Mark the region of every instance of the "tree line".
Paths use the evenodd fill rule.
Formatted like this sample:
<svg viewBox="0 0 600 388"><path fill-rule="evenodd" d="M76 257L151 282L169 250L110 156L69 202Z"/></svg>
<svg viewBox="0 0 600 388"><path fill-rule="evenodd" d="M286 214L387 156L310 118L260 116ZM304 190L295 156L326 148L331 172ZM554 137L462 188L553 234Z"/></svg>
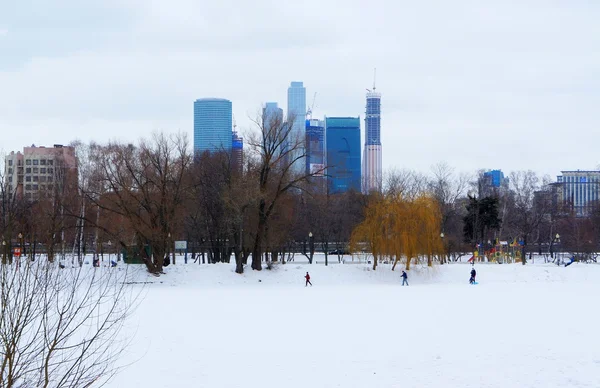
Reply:
<svg viewBox="0 0 600 388"><path fill-rule="evenodd" d="M57 166L59 179L52 192L33 201L21 199L2 185L1 231L3 240L3 264L10 261L13 246L22 245L35 256L35 249L42 249L51 262L59 254L77 258L81 264L84 253L92 251L96 254L126 250L140 255L149 272L160 275L176 240L188 241L188 251L210 263L236 261L236 272L242 273L248 263L254 271L293 259L294 255L305 255L311 263L316 249L328 253L365 252L373 256L373 269L381 259L404 263L408 269L411 261L425 260L428 264L453 260L501 240L519 241L523 264L533 252L553 254L559 249L588 254L597 251L600 226L600 212L596 211L590 217L580 218L558 206L547 177L541 178L533 171L518 171L510 174L508 184L500 187L483 187L483 170L471 175L456 172L445 163L435 164L429 174L406 170L390 170L385 174L383 191L364 194L358 192L332 193L328 188L326 171L304 171L306 151L303 138L294 138L291 120L262 114L254 121L256 128L247 136L242 165L236 165L230 152L224 150L194 155L186 135L158 133L134 143L111 141L104 144L74 142L78 159L78 178L73 180Z"/></svg>

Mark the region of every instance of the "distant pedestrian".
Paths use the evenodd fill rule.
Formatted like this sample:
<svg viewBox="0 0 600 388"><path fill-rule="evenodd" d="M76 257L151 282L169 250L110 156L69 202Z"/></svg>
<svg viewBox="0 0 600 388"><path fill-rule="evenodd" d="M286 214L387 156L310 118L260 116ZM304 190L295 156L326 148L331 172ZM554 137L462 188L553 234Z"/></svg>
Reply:
<svg viewBox="0 0 600 388"><path fill-rule="evenodd" d="M310 281L310 276L308 272L306 272L305 278L306 280L305 287L309 285L307 284L310 284L312 288L312 283Z"/></svg>
<svg viewBox="0 0 600 388"><path fill-rule="evenodd" d="M469 283L472 284L476 283L476 279L475 281L476 276L476 272L474 268L471 271L470 275L471 275Z"/></svg>
<svg viewBox="0 0 600 388"><path fill-rule="evenodd" d="M407 275L405 271L403 270L402 269L402 274L401 276L403 280L402 281L402 286L406 285L407 287L409 284L407 280Z"/></svg>
<svg viewBox="0 0 600 388"><path fill-rule="evenodd" d="M574 255L570 257L570 261L564 264L565 268L566 267L570 265L574 262L575 262L575 257Z"/></svg>

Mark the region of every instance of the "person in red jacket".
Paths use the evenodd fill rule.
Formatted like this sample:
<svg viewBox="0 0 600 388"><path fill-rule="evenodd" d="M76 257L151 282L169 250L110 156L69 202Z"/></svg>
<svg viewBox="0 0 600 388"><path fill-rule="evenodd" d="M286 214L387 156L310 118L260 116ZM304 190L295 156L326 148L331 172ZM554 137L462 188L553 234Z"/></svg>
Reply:
<svg viewBox="0 0 600 388"><path fill-rule="evenodd" d="M305 286L305 287L309 285L307 284L310 284L312 288L312 283L310 281L310 276L308 272L307 272L305 276L306 281Z"/></svg>

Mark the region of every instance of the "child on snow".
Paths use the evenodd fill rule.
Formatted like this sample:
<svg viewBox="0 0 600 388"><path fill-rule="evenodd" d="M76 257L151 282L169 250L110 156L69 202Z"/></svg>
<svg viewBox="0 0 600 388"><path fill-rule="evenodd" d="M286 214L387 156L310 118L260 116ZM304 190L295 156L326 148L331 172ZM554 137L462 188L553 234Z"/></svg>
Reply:
<svg viewBox="0 0 600 388"><path fill-rule="evenodd" d="M471 274L470 280L470 284L474 284L475 282L476 272L474 268L471 271L470 276Z"/></svg>
<svg viewBox="0 0 600 388"><path fill-rule="evenodd" d="M407 287L409 285L407 279L407 275L405 271L403 269L401 277L402 277L403 280L402 281L402 285L403 287L406 283Z"/></svg>
<svg viewBox="0 0 600 388"><path fill-rule="evenodd" d="M308 272L307 272L305 276L306 281L305 286L305 287L309 285L307 284L310 284L312 288L312 283L310 281L310 276Z"/></svg>

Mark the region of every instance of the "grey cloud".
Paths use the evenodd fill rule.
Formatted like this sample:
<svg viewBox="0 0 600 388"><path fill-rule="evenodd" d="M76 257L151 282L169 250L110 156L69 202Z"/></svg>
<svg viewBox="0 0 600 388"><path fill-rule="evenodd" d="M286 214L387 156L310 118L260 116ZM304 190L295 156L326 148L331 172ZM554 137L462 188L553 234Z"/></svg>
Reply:
<svg viewBox="0 0 600 388"><path fill-rule="evenodd" d="M0 61L0 131L20 132L6 143L4 149L16 149L33 142L53 143L52 136L63 138L87 136L101 141L116 135L133 140L156 129L192 131L192 100L206 96L231 98L239 128L246 131L251 125L247 117L255 114L261 102L277 100L285 109L287 87L291 80L304 80L310 101L314 92L318 92L315 115L364 115L364 92L372 83L373 66L378 68L378 90L382 91L384 165L428 170L430 165L442 159L464 171L480 168L532 169L555 176L561 168L594 168L599 162L593 145L599 141L600 55L595 48L600 46L599 4L582 1L442 1L406 2L348 0L342 4L331 0L297 2L185 1L134 0L90 2L61 1L56 9L39 0L29 7L18 1L10 14L0 11L0 28L7 28L11 33L0 37L0 51L10 55Z"/></svg>

